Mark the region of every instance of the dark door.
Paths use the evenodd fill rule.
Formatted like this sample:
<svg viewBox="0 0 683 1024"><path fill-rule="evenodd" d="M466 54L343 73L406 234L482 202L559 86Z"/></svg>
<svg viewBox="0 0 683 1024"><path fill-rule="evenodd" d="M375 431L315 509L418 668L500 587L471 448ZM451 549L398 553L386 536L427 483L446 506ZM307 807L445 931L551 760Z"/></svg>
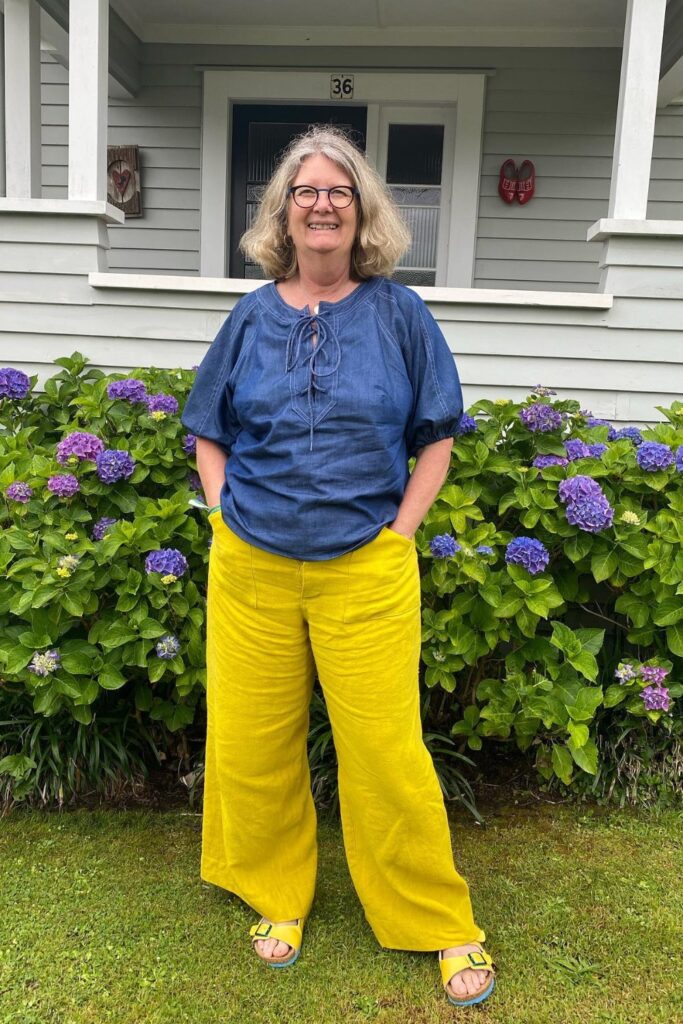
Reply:
<svg viewBox="0 0 683 1024"><path fill-rule="evenodd" d="M262 105L243 104L233 106L231 211L230 226L229 277L263 278L260 267L246 261L239 249L239 240L250 223L258 205L261 190L270 178L280 155L292 139L313 124L333 124L346 129L361 148L365 148L367 108L350 106Z"/></svg>

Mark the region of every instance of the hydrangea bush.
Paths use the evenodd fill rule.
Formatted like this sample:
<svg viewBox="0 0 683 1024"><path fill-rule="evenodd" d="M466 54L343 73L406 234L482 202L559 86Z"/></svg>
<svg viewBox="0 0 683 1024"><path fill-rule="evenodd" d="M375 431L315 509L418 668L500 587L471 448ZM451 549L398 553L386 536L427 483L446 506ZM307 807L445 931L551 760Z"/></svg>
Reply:
<svg viewBox="0 0 683 1024"><path fill-rule="evenodd" d="M572 401L552 401L550 389L537 387L522 404L506 400L476 402L468 411L468 430L456 439L449 477L418 535L422 571L425 683L454 693L452 734L474 751L490 738L532 753L537 771L548 782L598 791L598 779L614 767L601 762L600 751L619 735L639 735L643 746L682 752L683 714L681 709L683 645L683 402L661 410L667 420L645 431L631 426L618 430Z"/></svg>
<svg viewBox="0 0 683 1024"><path fill-rule="evenodd" d="M146 717L175 732L192 722L205 685L204 626L209 530L205 519L189 506L196 463L178 414L194 379L193 371L140 370L127 380L106 377L78 354L56 361L63 369L45 382L43 393L20 370L0 369L0 562L5 578L0 596L0 685L9 695L29 694L35 716L67 715L87 727L110 691L120 690L139 718ZM30 760L15 751L0 759L0 772L11 772L18 782L15 795L21 795L21 778L31 774Z"/></svg>

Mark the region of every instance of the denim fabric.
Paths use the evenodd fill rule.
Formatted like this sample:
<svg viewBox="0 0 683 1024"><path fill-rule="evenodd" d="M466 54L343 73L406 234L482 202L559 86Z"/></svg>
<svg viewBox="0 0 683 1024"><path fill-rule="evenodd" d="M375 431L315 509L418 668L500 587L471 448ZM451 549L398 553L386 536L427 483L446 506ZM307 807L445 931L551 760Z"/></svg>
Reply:
<svg viewBox="0 0 683 1024"><path fill-rule="evenodd" d="M408 460L419 448L455 434L463 411L461 387L454 360L441 331L421 299L413 291L380 277L362 282L349 296L335 303L321 302L315 316L286 304L272 282L241 298L220 330L200 366L181 420L191 433L218 443L229 454L220 505L225 523L243 540L272 553L308 562L333 558L367 544L395 517L408 481ZM317 344L312 344L313 325L317 326Z"/></svg>

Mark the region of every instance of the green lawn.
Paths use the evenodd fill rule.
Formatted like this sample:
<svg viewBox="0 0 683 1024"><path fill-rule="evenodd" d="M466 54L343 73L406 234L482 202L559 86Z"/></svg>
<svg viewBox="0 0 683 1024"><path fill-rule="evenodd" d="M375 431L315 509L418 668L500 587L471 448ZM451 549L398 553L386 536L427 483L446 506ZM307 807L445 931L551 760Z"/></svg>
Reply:
<svg viewBox="0 0 683 1024"><path fill-rule="evenodd" d="M446 1003L432 954L382 951L367 926L347 872L338 825L321 819L318 893L298 964L279 972L260 964L250 950L247 927L256 919L244 903L199 880L200 816L182 811L80 811L61 815L19 811L0 821L0 1024L208 1024L213 1022L342 1024L369 1021L422 1024L457 1020L518 1024L644 1024L683 1020L683 812L667 811L658 816L536 803L523 807L481 807L487 822L483 828L461 811L452 816L457 865L470 883L477 918L488 933L487 947L500 967L496 992L483 1007L460 1011Z"/></svg>

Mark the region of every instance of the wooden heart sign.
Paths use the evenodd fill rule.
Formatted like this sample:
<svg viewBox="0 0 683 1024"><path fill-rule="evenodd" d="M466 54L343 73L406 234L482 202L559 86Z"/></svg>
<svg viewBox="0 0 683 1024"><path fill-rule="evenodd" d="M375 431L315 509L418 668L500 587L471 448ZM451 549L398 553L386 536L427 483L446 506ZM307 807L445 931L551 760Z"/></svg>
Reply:
<svg viewBox="0 0 683 1024"><path fill-rule="evenodd" d="M127 169L120 172L112 168L112 178L120 195L123 196L131 179L131 171Z"/></svg>

